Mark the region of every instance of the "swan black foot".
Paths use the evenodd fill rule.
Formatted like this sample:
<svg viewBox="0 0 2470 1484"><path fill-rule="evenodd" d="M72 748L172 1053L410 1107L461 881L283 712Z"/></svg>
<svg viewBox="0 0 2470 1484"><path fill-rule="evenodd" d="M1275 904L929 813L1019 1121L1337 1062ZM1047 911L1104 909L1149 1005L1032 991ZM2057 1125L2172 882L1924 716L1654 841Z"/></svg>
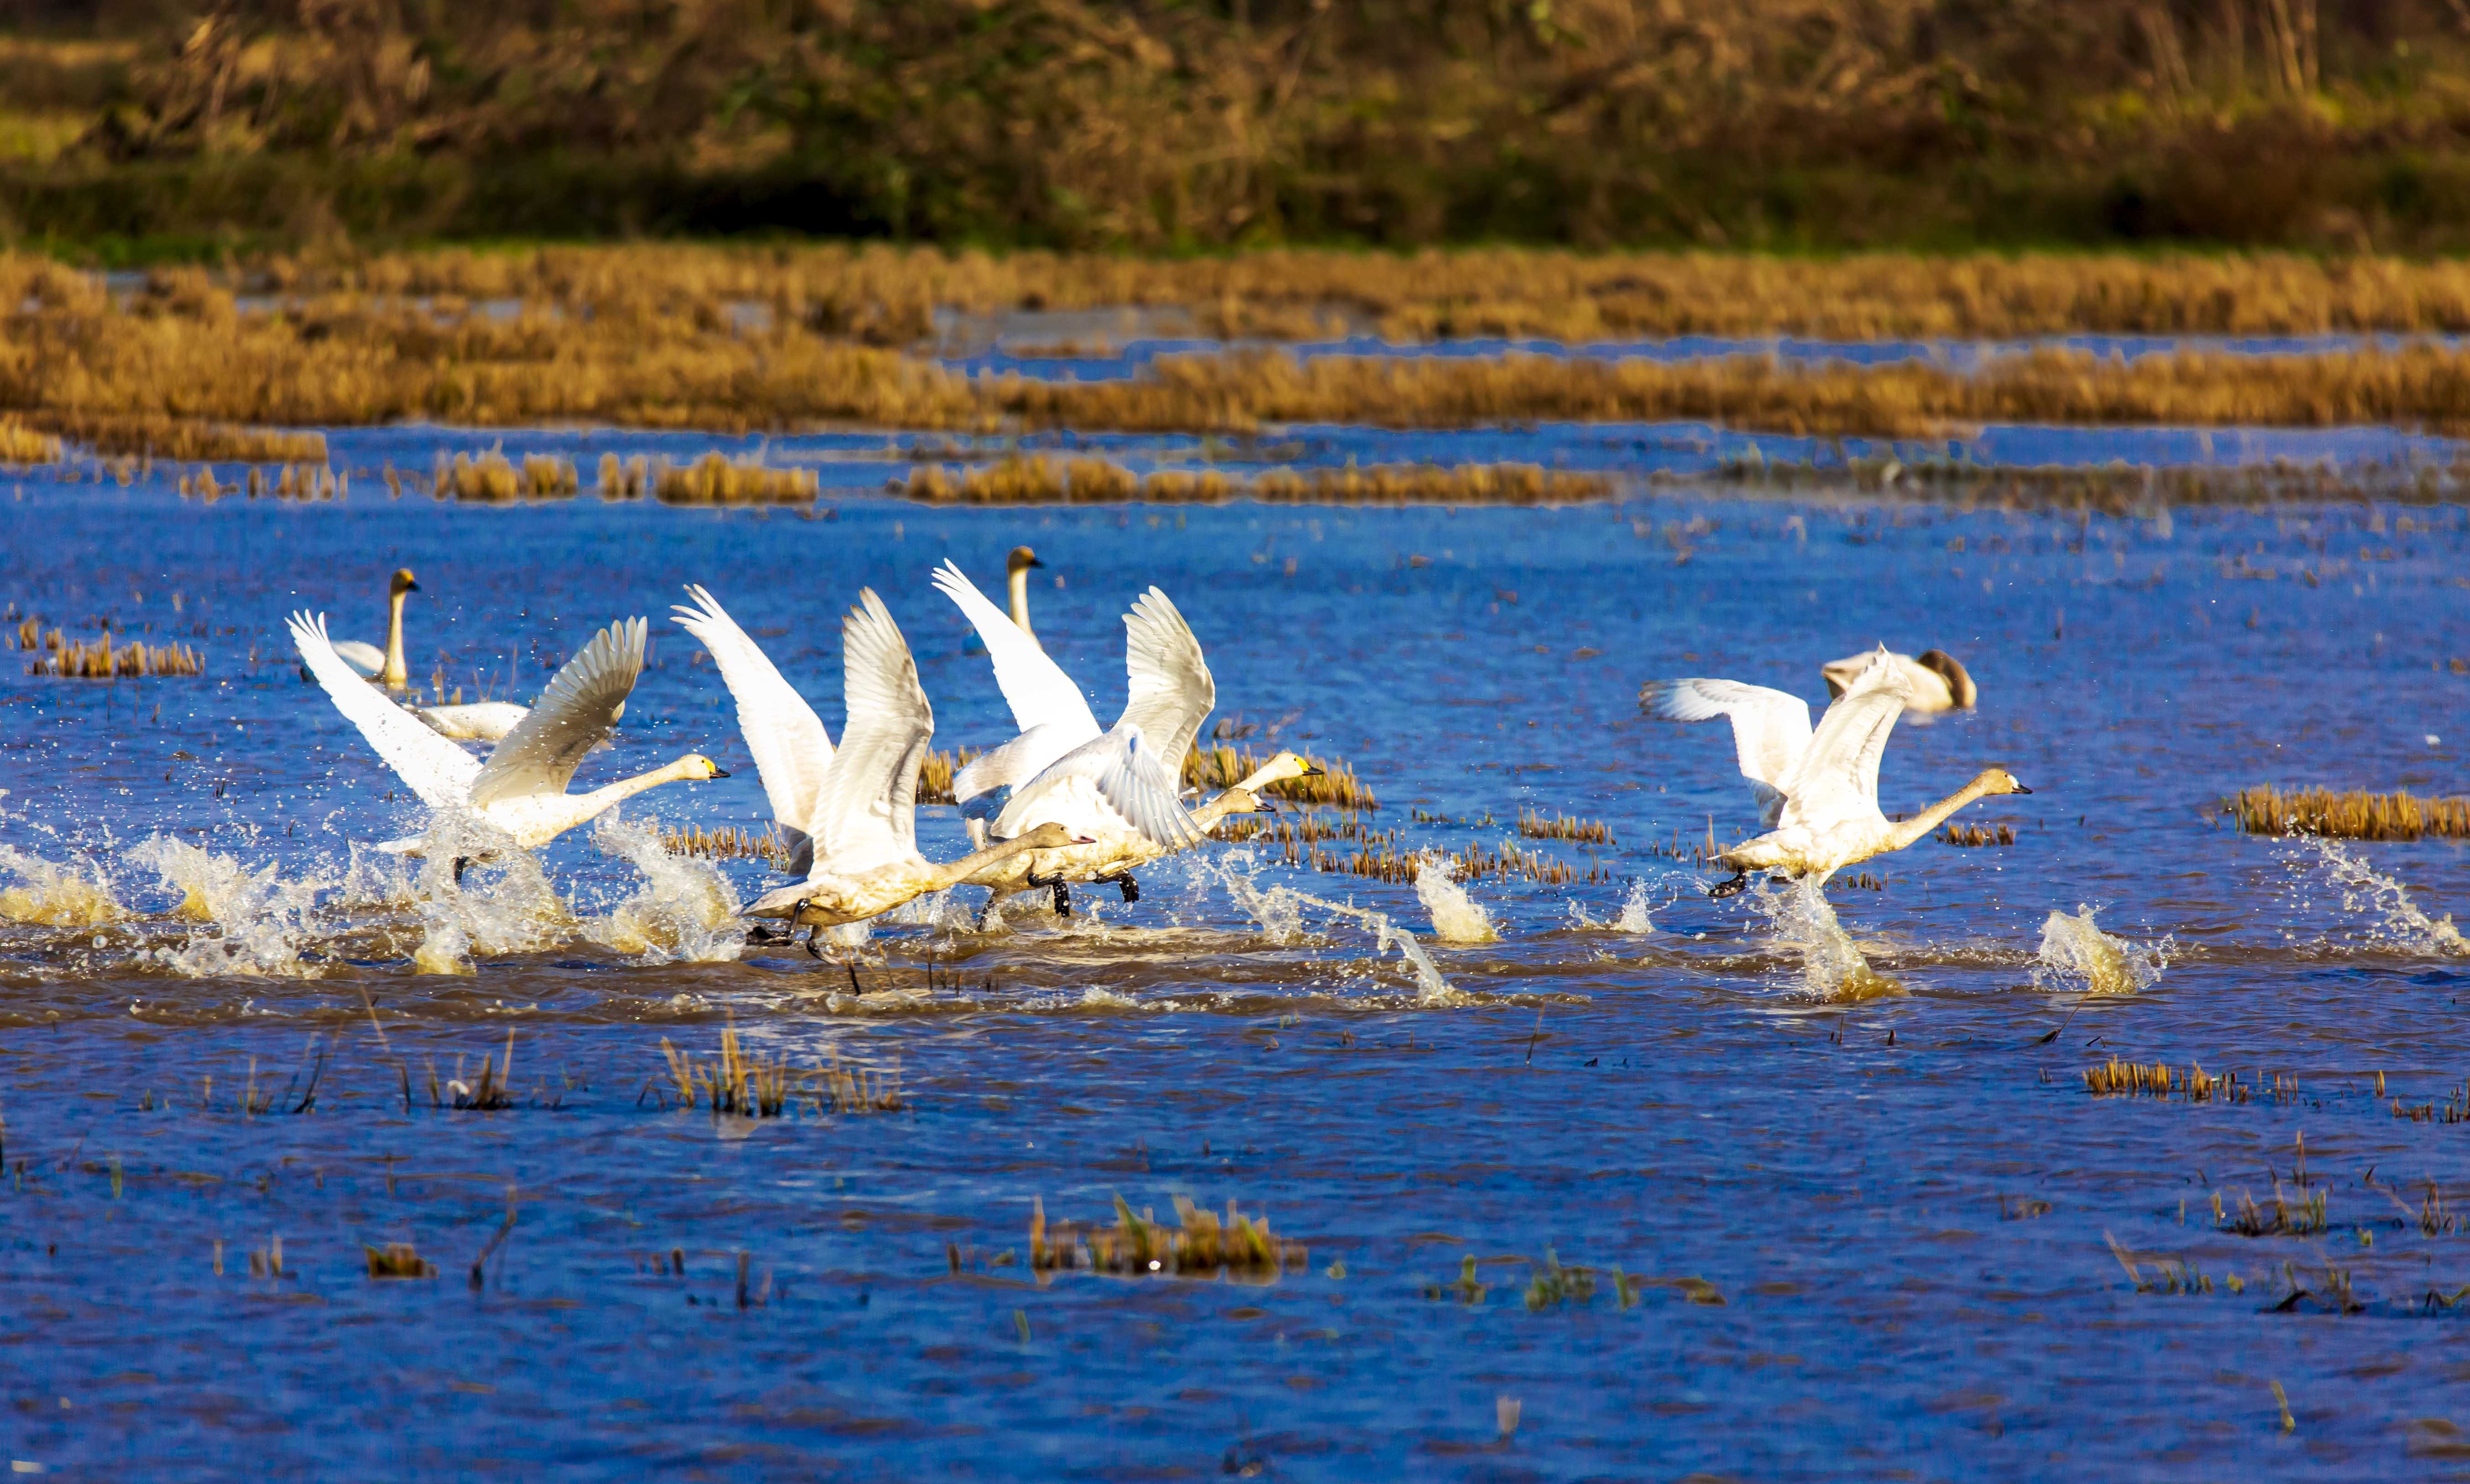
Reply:
<svg viewBox="0 0 2470 1484"><path fill-rule="evenodd" d="M1749 880L1746 872L1741 872L1727 880L1711 887L1708 893L1712 899L1722 899L1737 894L1746 888Z"/></svg>
<svg viewBox="0 0 2470 1484"><path fill-rule="evenodd" d="M1115 876L1097 878L1099 882L1116 884L1119 888L1122 900L1127 903L1136 903L1140 898L1140 890L1134 877L1128 871Z"/></svg>
<svg viewBox="0 0 2470 1484"><path fill-rule="evenodd" d="M825 957L821 947L822 936L822 929L816 928L809 930L803 945L808 955L818 961L822 961Z"/></svg>
<svg viewBox="0 0 2470 1484"><path fill-rule="evenodd" d="M469 858L458 856L454 860L452 873L454 882L457 887L461 886L466 870L471 863Z"/></svg>
<svg viewBox="0 0 2470 1484"><path fill-rule="evenodd" d="M1060 879L1053 882L1052 894L1054 911L1058 916L1068 916L1072 915L1071 901L1067 883Z"/></svg>
<svg viewBox="0 0 2470 1484"><path fill-rule="evenodd" d="M778 929L758 919L750 926L746 939L748 944L767 944L794 939L794 931Z"/></svg>

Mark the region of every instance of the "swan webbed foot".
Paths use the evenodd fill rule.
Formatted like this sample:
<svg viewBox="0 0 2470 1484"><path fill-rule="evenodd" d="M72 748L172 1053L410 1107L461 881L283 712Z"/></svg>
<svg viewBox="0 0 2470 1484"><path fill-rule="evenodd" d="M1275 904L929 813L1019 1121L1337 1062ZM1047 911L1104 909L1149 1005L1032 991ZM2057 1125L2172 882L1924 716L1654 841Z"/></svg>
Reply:
<svg viewBox="0 0 2470 1484"><path fill-rule="evenodd" d="M1708 893L1711 899L1722 899L1737 894L1747 887L1749 878L1746 872L1738 872L1734 876L1710 888Z"/></svg>
<svg viewBox="0 0 2470 1484"><path fill-rule="evenodd" d="M1072 910L1068 886L1066 882L1059 878L1053 882L1052 890L1054 911L1058 916L1068 916L1072 915Z"/></svg>
<svg viewBox="0 0 2470 1484"><path fill-rule="evenodd" d="M767 944L794 939L794 931L786 931L775 928L768 923L758 919L750 926L745 941L750 944Z"/></svg>
<svg viewBox="0 0 2470 1484"><path fill-rule="evenodd" d="M452 874L454 882L458 888L461 884L466 871L471 863L468 857L456 856L453 863Z"/></svg>
<svg viewBox="0 0 2470 1484"><path fill-rule="evenodd" d="M1136 903L1140 898L1140 890L1134 877L1129 870L1114 876L1097 878L1101 882L1108 882L1118 886L1124 903Z"/></svg>
<svg viewBox="0 0 2470 1484"><path fill-rule="evenodd" d="M820 962L825 958L821 947L822 928L809 929L803 945L809 956Z"/></svg>

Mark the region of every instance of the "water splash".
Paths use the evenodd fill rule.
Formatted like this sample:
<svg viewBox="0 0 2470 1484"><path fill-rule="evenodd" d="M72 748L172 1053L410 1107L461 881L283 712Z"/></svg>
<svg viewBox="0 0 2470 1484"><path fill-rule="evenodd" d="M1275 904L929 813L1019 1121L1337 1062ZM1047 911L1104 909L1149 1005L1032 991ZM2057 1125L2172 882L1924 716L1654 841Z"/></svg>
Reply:
<svg viewBox="0 0 2470 1484"><path fill-rule="evenodd" d="M1317 897L1286 886L1263 886L1247 871L1235 868L1256 864L1250 852L1230 852L1212 867L1238 905L1250 915L1273 942L1284 944L1300 940L1307 909L1357 921L1374 929L1377 954L1395 946L1416 979L1419 1002L1429 1005L1459 1005L1476 1003L1474 999L1450 985L1413 935L1378 911Z"/></svg>
<svg viewBox="0 0 2470 1484"><path fill-rule="evenodd" d="M2167 963L2168 940L2149 948L2130 943L2100 931L2094 920L2094 910L2080 904L2078 916L2051 911L2044 923L2034 977L2035 986L2048 992L2119 994L2139 992L2157 983Z"/></svg>
<svg viewBox="0 0 2470 1484"><path fill-rule="evenodd" d="M1449 943L1477 943L1498 941L1499 935L1486 910L1452 878L1447 867L1428 858L1419 864L1414 883L1416 894L1432 918L1435 939Z"/></svg>
<svg viewBox="0 0 2470 1484"><path fill-rule="evenodd" d="M645 962L734 961L744 946L746 929L736 914L741 903L733 888L711 861L668 853L655 830L604 816L594 831L594 843L606 853L627 860L642 876L644 885L602 918L586 925L591 939L619 951L641 955Z"/></svg>
<svg viewBox="0 0 2470 1484"><path fill-rule="evenodd" d="M1819 999L1839 1001L1858 1000L1903 992L1897 981L1876 972L1841 925L1820 884L1812 878L1799 878L1778 888L1766 877L1748 893L1747 901L1766 917L1777 945L1800 957L1802 988Z"/></svg>
<svg viewBox="0 0 2470 1484"><path fill-rule="evenodd" d="M580 924L550 884L537 860L502 832L474 815L439 810L431 820L416 885L424 935L412 955L415 967L424 973L463 974L471 972L469 959L550 949L569 941ZM457 881L456 861L468 863Z"/></svg>
<svg viewBox="0 0 2470 1484"><path fill-rule="evenodd" d="M2342 911L2366 919L2367 939L2372 945L2418 955L2459 957L2470 956L2470 947L2449 914L2432 918L2415 904L2403 884L2372 868L2365 857L2335 839L2299 836L2285 862L2295 870L2316 870L2341 893Z"/></svg>
<svg viewBox="0 0 2470 1484"><path fill-rule="evenodd" d="M183 945L152 949L151 958L184 976L312 977L322 969L302 960L302 951L315 939L310 919L320 883L311 880L283 881L275 864L252 870L237 859L158 833L127 852L129 863L154 870L164 886L183 893L175 913L213 930L195 933Z"/></svg>
<svg viewBox="0 0 2470 1484"><path fill-rule="evenodd" d="M0 921L61 927L90 927L122 920L128 915L113 896L109 883L93 860L82 858L75 862L54 862L32 856L6 846L0 846L0 871L20 883L0 888Z"/></svg>

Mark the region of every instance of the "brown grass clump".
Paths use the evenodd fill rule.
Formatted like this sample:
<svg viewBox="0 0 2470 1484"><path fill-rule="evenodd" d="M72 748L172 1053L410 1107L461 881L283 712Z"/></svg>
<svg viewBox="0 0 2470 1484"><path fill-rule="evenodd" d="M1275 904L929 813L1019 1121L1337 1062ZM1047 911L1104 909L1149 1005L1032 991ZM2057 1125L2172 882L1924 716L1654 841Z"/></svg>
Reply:
<svg viewBox="0 0 2470 1484"><path fill-rule="evenodd" d="M664 830L660 838L664 850L672 855L687 855L715 859L759 859L779 869L784 868L789 855L776 830L724 826L709 829L695 825L677 830Z"/></svg>
<svg viewBox="0 0 2470 1484"><path fill-rule="evenodd" d="M2244 833L2276 835L2306 834L2374 841L2414 841L2425 837L2470 838L2470 798L2434 799L2400 793L2373 794L2357 790L2338 792L2315 787L2285 793L2268 785L2241 791L2223 805Z"/></svg>
<svg viewBox="0 0 2470 1484"><path fill-rule="evenodd" d="M599 498L605 501L641 499L650 493L652 482L648 462L641 454L622 463L615 452L605 452L599 461L596 487Z"/></svg>
<svg viewBox="0 0 2470 1484"><path fill-rule="evenodd" d="M323 433L248 426L151 410L56 410L38 397L24 404L28 417L50 430L84 444L103 454L137 454L182 461L217 461L260 464L325 465L329 457ZM89 374L106 374L100 365ZM0 313L0 325L11 317ZM300 418L303 422L332 419Z"/></svg>
<svg viewBox="0 0 2470 1484"><path fill-rule="evenodd" d="M811 502L818 491L818 477L813 471L775 469L751 460L731 460L714 452L687 466L655 465L651 491L658 500L670 504L783 504Z"/></svg>
<svg viewBox="0 0 2470 1484"><path fill-rule="evenodd" d="M1993 826L1976 823L1960 825L1950 824L1941 829L1934 837L1941 844L1964 847L2001 846L2014 845L2016 837L2012 824L2002 823Z"/></svg>
<svg viewBox="0 0 2470 1484"><path fill-rule="evenodd" d="M677 1050L665 1036L660 1040L668 1074L667 1085L647 1084L646 1093L659 1092L664 1110L673 1091L678 1108L705 1105L711 1114L755 1118L780 1117L791 1112L859 1114L898 1111L909 1105L900 1092L898 1073L844 1066L836 1045L829 1064L809 1069L793 1069L785 1055L768 1057L744 1052L733 1023L724 1030L717 1061L700 1061Z"/></svg>
<svg viewBox="0 0 2470 1484"><path fill-rule="evenodd" d="M20 465L47 464L58 461L63 453L61 440L57 436L35 429L13 420L0 420L0 464Z"/></svg>
<svg viewBox="0 0 2470 1484"><path fill-rule="evenodd" d="M507 459L500 450L492 448L476 458L467 453L439 453L431 485L433 498L481 502L504 502L522 499L551 499L571 498L578 492L577 473L570 461L548 455L525 455L519 466Z"/></svg>
<svg viewBox="0 0 2470 1484"><path fill-rule="evenodd" d="M1010 456L990 465L952 469L931 465L914 466L905 489L910 498L931 503L994 505L1090 502L1217 503L1240 498L1286 503L1388 504L1426 503L1475 504L1573 502L1605 498L1614 486L1607 475L1550 471L1529 464L1414 466L1269 471L1246 478L1218 471L1155 471L1144 477L1107 460L1078 457L1062 463L1043 456Z"/></svg>
<svg viewBox="0 0 2470 1484"><path fill-rule="evenodd" d="M922 761L917 786L917 801L922 803L951 804L956 802L953 793L953 781L956 775L979 754L979 750L964 746L948 752L941 749L931 750Z"/></svg>
<svg viewBox="0 0 2470 1484"><path fill-rule="evenodd" d="M2087 1090L2094 1096L2148 1097L2194 1101L2249 1101L2250 1088L2241 1083L2235 1073L2206 1075L2198 1067L2179 1069L2163 1064L2134 1064L2112 1056L2108 1062L2086 1068L2083 1075Z"/></svg>
<svg viewBox="0 0 2470 1484"><path fill-rule="evenodd" d="M408 1243L390 1243L383 1248L363 1243L369 1278L385 1280L435 1278L438 1271L434 1264L421 1258L414 1246Z"/></svg>
<svg viewBox="0 0 2470 1484"><path fill-rule="evenodd" d="M1276 800L1353 810L1378 810L1379 800L1344 761L1316 757L1307 752L1305 760L1324 770L1320 775L1278 781L1265 790L1269 797ZM1196 749L1184 760L1181 778L1185 786L1214 793L1235 785L1269 761L1247 748L1240 751L1223 745Z"/></svg>
<svg viewBox="0 0 2470 1484"><path fill-rule="evenodd" d="M1230 1199L1223 1219L1178 1194L1175 1198L1178 1227L1160 1226L1148 1210L1136 1217L1119 1195L1114 1200L1116 1222L1112 1228L1046 1222L1041 1199L1034 1203L1029 1241L1033 1271L1081 1270L1133 1276L1226 1276L1266 1280L1309 1266L1306 1245L1273 1236L1267 1217L1245 1217Z"/></svg>
<svg viewBox="0 0 2470 1484"><path fill-rule="evenodd" d="M2160 467L2115 462L2089 466L2004 466L1955 459L1926 459L1908 464L1891 456L1821 463L1770 459L1754 454L1724 461L1713 477L1734 484L1792 494L1847 486L1887 498L1901 497L1957 508L2094 510L2113 516L2133 515L2167 506L2216 505L2251 508L2286 502L2394 501L2418 505L2461 499L2470 488L2470 465L2376 462L2298 464L2286 460L2251 464ZM2244 565L2227 572L2234 576L2274 576L2272 568ZM1656 483L1700 483L1703 475L1656 475ZM2293 568L2290 574L2302 577L2316 568Z"/></svg>
<svg viewBox="0 0 2470 1484"><path fill-rule="evenodd" d="M132 640L114 649L108 633L90 641L71 641L57 628L44 635L41 643L45 656L27 664L28 675L66 678L112 680L122 678L187 677L202 674L202 657L196 651L179 643L158 646ZM17 648L31 650L36 646L30 640L31 619L19 627Z"/></svg>
<svg viewBox="0 0 2470 1484"><path fill-rule="evenodd" d="M1522 808L1517 823L1517 830L1523 837L1538 839L1555 839L1605 845L1614 843L1607 827L1601 821L1590 821L1568 816L1548 817L1530 808Z"/></svg>

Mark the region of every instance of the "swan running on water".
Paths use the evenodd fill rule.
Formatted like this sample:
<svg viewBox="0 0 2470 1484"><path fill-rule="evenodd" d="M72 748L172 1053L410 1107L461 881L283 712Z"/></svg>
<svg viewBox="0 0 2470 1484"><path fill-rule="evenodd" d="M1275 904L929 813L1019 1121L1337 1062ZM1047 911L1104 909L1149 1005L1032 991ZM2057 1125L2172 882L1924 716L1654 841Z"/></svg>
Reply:
<svg viewBox="0 0 2470 1484"><path fill-rule="evenodd" d="M1087 843L1060 825L1039 829L943 865L926 861L915 846L916 784L933 730L932 713L907 643L877 594L867 588L843 621L846 722L840 747L834 750L819 717L705 589L688 587L695 605L675 610L676 620L707 644L738 704L740 723L781 827L792 843L793 864L804 862L806 879L775 889L744 908L741 915L818 928L867 920L919 896L972 881L982 871L1026 852Z"/></svg>
<svg viewBox="0 0 2470 1484"><path fill-rule="evenodd" d="M386 638L384 649L360 640L330 640L330 646L343 664L368 682L390 690L402 690L409 684L404 649L403 621L407 595L421 590L409 568L397 568L389 578ZM502 702L427 706L407 704L402 707L442 736L460 740L501 741L525 717L526 707ZM305 662L300 669L304 682L316 679Z"/></svg>
<svg viewBox="0 0 2470 1484"><path fill-rule="evenodd" d="M1907 846L1927 836L1946 818L1980 797L2032 792L2001 768L1990 767L1958 791L1901 823L1887 822L1876 802L1877 769L1888 736L1910 699L1912 681L1882 645L1831 704L1813 733L1806 703L1783 692L1730 680L1689 678L1648 682L1640 692L1641 710L1651 717L1686 723L1730 718L1741 771L1751 783L1766 831L1714 858L1736 873L1710 892L1720 898L1741 891L1752 870L1823 882L1845 867Z"/></svg>
<svg viewBox="0 0 2470 1484"><path fill-rule="evenodd" d="M1127 902L1139 899L1132 869L1196 844L1225 814L1259 810L1259 794L1272 783L1319 771L1291 753L1281 754L1196 813L1179 802L1179 765L1215 703L1214 681L1191 628L1163 591L1152 586L1126 614L1128 702L1115 727L1102 732L1081 689L1019 625L990 601L948 561L934 573L934 584L968 616L983 642L1021 734L971 761L953 777L953 793L975 838L1011 838L1044 823L1061 823L1091 843L1070 852L1024 858L990 881L990 917L1015 892L1052 884L1058 912L1069 912L1068 881L1113 881Z"/></svg>
<svg viewBox="0 0 2470 1484"><path fill-rule="evenodd" d="M529 850L612 808L627 798L661 784L729 777L707 757L691 753L662 768L577 796L566 792L583 755L611 735L642 667L646 631L644 619L620 620L599 633L558 670L522 723L481 761L434 731L356 674L327 638L324 615L293 614L288 624L303 661L333 702L419 799L434 811L469 810ZM423 855L425 835L383 843L383 849L416 857Z"/></svg>
<svg viewBox="0 0 2470 1484"><path fill-rule="evenodd" d="M1942 650L1928 649L1917 658L1891 652L1887 659L1901 670L1912 685L1906 710L1918 713L1935 713L1976 707L1979 690L1960 661ZM1841 696L1853 679L1875 660L1875 651L1841 659L1821 667L1830 697Z"/></svg>

